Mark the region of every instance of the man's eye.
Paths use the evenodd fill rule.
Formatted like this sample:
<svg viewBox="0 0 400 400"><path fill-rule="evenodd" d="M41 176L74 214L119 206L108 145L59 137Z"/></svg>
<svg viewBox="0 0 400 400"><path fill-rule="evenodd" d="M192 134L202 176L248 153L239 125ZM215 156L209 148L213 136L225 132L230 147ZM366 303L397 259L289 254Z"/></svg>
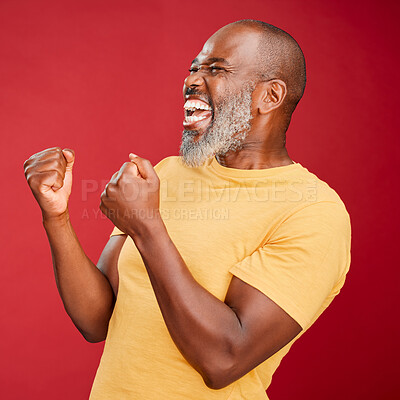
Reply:
<svg viewBox="0 0 400 400"><path fill-rule="evenodd" d="M215 66L211 66L210 69L210 73L213 75L217 75L223 72L224 70L225 72L225 69L221 67Z"/></svg>
<svg viewBox="0 0 400 400"><path fill-rule="evenodd" d="M222 67L214 66L210 66L208 67L204 67L206 70L214 74L218 72L224 69ZM200 67L191 67L189 70L190 73L194 73L199 71L200 69Z"/></svg>

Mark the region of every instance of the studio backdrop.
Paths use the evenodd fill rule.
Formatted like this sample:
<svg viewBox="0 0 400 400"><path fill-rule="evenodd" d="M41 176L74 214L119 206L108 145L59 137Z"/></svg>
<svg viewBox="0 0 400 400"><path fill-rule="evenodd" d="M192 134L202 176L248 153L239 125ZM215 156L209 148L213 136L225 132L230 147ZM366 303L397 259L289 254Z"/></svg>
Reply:
<svg viewBox="0 0 400 400"><path fill-rule="evenodd" d="M53 146L74 148L76 155L73 189L70 204L72 222L87 254L96 263L113 226L99 211L100 194L107 182L133 152L156 163L166 156L178 154L182 129L183 107L182 86L191 62L209 36L225 24L243 18L260 19L284 29L296 39L304 51L307 64L308 80L305 94L293 116L287 139L290 157L324 179L340 194L351 216L353 235L351 268L342 292L316 323L293 347L278 369L268 393L272 400L398 399L398 356L395 343L399 335L396 304L398 295L398 183L399 113L395 106L398 101L399 5L394 1L253 0L209 1L150 0L146 1L65 0L0 0L0 123L1 197L0 336L0 398L6 400L87 399L104 344L88 344L80 335L65 312L55 286L50 253L39 210L24 179L23 163L31 154Z"/></svg>

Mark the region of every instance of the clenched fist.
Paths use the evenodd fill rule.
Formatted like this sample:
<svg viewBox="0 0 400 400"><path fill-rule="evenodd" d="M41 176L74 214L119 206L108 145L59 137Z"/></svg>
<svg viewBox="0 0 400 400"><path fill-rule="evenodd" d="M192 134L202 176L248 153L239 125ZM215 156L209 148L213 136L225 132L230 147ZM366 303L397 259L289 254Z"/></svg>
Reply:
<svg viewBox="0 0 400 400"><path fill-rule="evenodd" d="M43 217L45 219L62 216L67 213L68 205L68 200L71 193L72 181L72 169L75 157L73 150L55 147L40 152L33 155L24 163L25 175L30 188L42 211Z"/></svg>
<svg viewBox="0 0 400 400"><path fill-rule="evenodd" d="M149 161L130 153L131 162L126 162L119 171L114 174L101 196L101 200L100 209L120 230L132 236L138 235L143 229L147 229L155 221L159 221L159 179L154 169Z"/></svg>

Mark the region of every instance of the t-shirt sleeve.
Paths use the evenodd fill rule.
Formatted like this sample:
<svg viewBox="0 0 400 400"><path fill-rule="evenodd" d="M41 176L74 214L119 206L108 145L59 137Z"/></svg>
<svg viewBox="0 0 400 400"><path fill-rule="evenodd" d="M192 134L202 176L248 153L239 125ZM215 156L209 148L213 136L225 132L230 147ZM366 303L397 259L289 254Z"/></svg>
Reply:
<svg viewBox="0 0 400 400"><path fill-rule="evenodd" d="M115 226L114 227L110 235L110 237L120 235L125 235L125 233Z"/></svg>
<svg viewBox="0 0 400 400"><path fill-rule="evenodd" d="M230 269L231 273L262 292L291 316L304 329L310 324L327 299L336 290L338 282L343 282L349 267L350 259L350 246L351 234L349 217L344 205L334 202L326 201L308 205L289 216L280 224L262 246Z"/></svg>

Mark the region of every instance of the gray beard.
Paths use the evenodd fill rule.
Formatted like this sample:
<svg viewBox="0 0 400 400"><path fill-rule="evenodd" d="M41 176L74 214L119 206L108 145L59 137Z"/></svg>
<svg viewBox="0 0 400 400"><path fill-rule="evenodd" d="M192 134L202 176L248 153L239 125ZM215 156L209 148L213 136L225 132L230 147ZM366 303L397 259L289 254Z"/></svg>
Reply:
<svg viewBox="0 0 400 400"><path fill-rule="evenodd" d="M196 143L193 139L198 134L197 131L184 130L182 136L182 140L179 153L184 163L190 167L197 167L203 165L207 159L216 155L224 155L228 152L237 150L241 148L251 128L251 121L252 117L251 113L252 93L254 89L254 85L249 83L238 92L226 91L222 97L224 99L218 105L218 111L215 112L214 119L204 133Z"/></svg>

